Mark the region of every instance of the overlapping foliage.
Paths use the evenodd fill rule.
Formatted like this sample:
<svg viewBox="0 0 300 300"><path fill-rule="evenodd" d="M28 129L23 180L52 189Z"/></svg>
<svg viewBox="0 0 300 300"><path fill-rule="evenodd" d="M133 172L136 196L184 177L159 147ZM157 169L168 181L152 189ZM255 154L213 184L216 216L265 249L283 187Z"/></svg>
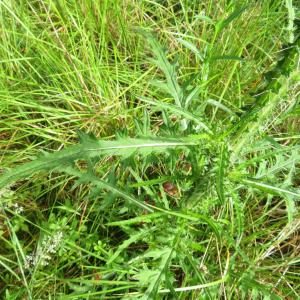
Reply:
<svg viewBox="0 0 300 300"><path fill-rule="evenodd" d="M264 77L265 83L258 86L241 102L229 101L231 93L230 85L238 81L240 94L245 84L236 69L245 62L245 69L252 67L245 57L250 50L246 46L235 53L227 53L218 49L239 20L247 19L248 10L254 12L267 4L255 4L227 7L228 14L214 23L212 11L210 17L192 5L184 16L190 26L197 20L205 22L199 27L212 26L211 37L204 48L195 43L189 34L173 40L183 47L183 53L196 56L187 65L196 64L192 72L184 70L184 57L176 59L163 47L151 30L142 30L142 37L134 31L133 35L148 45L144 62L149 70L157 69L144 94L143 88L135 88L133 83L122 92L129 108L124 115L138 113L122 130L115 129L115 138L99 138L79 131L80 142L61 150L46 152L17 167L6 168L0 178L1 213L0 217L1 241L0 264L2 269L0 291L5 299L45 299L50 297L60 299L202 299L279 299L286 296L292 298L298 297L299 279L296 274L299 255L298 239L300 190L297 176L299 172L299 84L300 80L299 59L299 38L291 39L294 6L287 0L289 42L294 42ZM83 4L83 12L73 10L72 6L49 3L49 7L38 3L29 7L35 13L40 5L51 23L55 39L66 48L76 40L77 31L83 43L85 28L75 22L81 14L95 13L103 8ZM87 102L91 104L93 80L86 84L79 69L75 45L67 58L74 69L76 81ZM146 13L154 18L155 14L152 5L156 5L164 18L168 7L172 8L174 19L167 22L176 22L182 12L168 1L144 2ZM69 35L64 36L56 32L55 18L50 12L61 15L64 11L71 15L77 27L72 41L70 34L75 29L62 18ZM209 86L218 76L220 62L225 62L221 68L232 67L230 75L224 75L225 84L215 89ZM62 237L52 250L48 244L57 236ZM12 13L10 5L3 1L4 13ZM24 211L17 210L15 202L26 205ZM120 42L125 49L129 47L125 38ZM89 29L99 26L98 22L87 25ZM65 106L77 104L73 99ZM269 3L270 12L277 9ZM114 45L115 56L120 45ZM24 30L27 26L25 20L21 24ZM197 69L197 62L201 62L201 70ZM57 108L57 114L67 108ZM46 114L42 119L47 122Z"/></svg>

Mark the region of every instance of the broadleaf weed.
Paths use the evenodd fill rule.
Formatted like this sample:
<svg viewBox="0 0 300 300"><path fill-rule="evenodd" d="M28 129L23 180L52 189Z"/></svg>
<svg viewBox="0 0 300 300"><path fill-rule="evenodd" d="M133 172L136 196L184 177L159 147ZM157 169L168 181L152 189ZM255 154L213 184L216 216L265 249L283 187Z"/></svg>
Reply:
<svg viewBox="0 0 300 300"><path fill-rule="evenodd" d="M101 5L93 2L43 3L0 3L0 21L11 29L0 31L4 42L0 49L5 67L0 72L1 95L5 104L1 110L7 114L7 118L0 117L2 128L0 133L7 142L3 151L10 158L0 171L0 296L9 299L194 299L298 298L299 282L297 268L299 253L299 133L299 40L295 36L294 2L286 0L286 7L277 1L239 5L232 1L216 4L210 0L203 4L166 1L115 2L105 0ZM286 8L288 12L289 49L281 50L285 35L277 31L286 23ZM128 28L129 21L133 28L140 27L142 34ZM76 130L80 143L74 143ZM37 154L36 147L43 148L43 153ZM14 166L21 157L25 163Z"/></svg>

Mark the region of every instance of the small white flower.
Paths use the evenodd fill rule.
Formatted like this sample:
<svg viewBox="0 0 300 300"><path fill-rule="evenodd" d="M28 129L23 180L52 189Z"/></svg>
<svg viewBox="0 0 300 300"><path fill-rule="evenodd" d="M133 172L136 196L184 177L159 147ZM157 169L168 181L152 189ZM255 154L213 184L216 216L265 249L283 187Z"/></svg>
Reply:
<svg viewBox="0 0 300 300"><path fill-rule="evenodd" d="M54 254L55 254L58 249L63 237L63 233L60 231L55 234L56 235L50 236L49 236L42 241L41 246L42 247L39 247L35 253L30 254L26 256L25 261L24 267L27 269L38 265L47 266L52 257L50 256Z"/></svg>
<svg viewBox="0 0 300 300"><path fill-rule="evenodd" d="M16 214L21 214L24 210L24 208L23 207L18 205L18 203L15 203L11 206L13 207Z"/></svg>
<svg viewBox="0 0 300 300"><path fill-rule="evenodd" d="M26 255L25 260L24 266L27 270L28 269L34 264L35 259L34 255L30 254L28 255Z"/></svg>

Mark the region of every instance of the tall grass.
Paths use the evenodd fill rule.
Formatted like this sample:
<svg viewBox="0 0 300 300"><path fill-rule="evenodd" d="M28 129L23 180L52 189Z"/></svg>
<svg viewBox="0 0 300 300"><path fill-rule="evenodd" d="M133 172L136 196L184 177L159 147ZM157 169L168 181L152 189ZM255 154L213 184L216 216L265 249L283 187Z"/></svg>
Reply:
<svg viewBox="0 0 300 300"><path fill-rule="evenodd" d="M299 40L296 29L297 7L294 1L147 1L1 1L0 6L0 97L0 164L0 295L4 299L299 299L299 179Z"/></svg>

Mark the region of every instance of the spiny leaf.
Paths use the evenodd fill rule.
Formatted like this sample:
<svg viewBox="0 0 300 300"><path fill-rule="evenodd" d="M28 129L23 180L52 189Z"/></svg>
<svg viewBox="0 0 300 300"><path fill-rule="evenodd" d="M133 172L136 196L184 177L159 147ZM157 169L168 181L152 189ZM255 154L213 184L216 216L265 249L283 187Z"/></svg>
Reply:
<svg viewBox="0 0 300 300"><path fill-rule="evenodd" d="M204 223L208 225L215 234L219 241L220 241L221 237L221 232L220 227L217 222L213 219L209 217L204 215L191 212L186 212L168 210L157 207L152 207L156 210L158 211L165 212L167 216L168 215L177 217L186 220L193 221L196 223Z"/></svg>
<svg viewBox="0 0 300 300"><path fill-rule="evenodd" d="M193 114L185 110L184 109L171 104L163 103L165 102L155 101L143 97L138 98L142 101L163 109L169 110L169 111L178 116L180 116L184 117L189 120L193 121L207 132L210 134L212 134L212 130L199 118L201 117L196 116Z"/></svg>
<svg viewBox="0 0 300 300"><path fill-rule="evenodd" d="M217 101L213 99L209 99L206 101L209 105L210 104L230 114L231 115L236 116L236 115L233 111L223 104L218 101Z"/></svg>
<svg viewBox="0 0 300 300"><path fill-rule="evenodd" d="M161 261L156 272L152 278L152 279L144 295L141 299L145 300L152 299L154 298L157 293L158 288L161 281L165 273L172 258L173 254L173 249L171 248L166 248L164 252L161 255Z"/></svg>
<svg viewBox="0 0 300 300"><path fill-rule="evenodd" d="M140 207L145 210L150 211L148 212L153 212L153 209L148 205L143 203L142 201L135 197L127 193L121 189L116 186L102 180L93 174L89 172L87 173L82 173L78 171L71 167L67 168L64 168L62 171L67 173L71 175L74 175L79 177L78 184L85 184L90 183L102 189L106 189L120 196L130 202Z"/></svg>
<svg viewBox="0 0 300 300"><path fill-rule="evenodd" d="M131 244L136 242L152 232L155 228L150 229L152 230L142 230L136 233L131 235L130 238L124 241L123 242L109 259L107 262L108 265L112 263L121 253L123 251L131 245Z"/></svg>
<svg viewBox="0 0 300 300"><path fill-rule="evenodd" d="M63 150L52 153L47 153L33 161L20 166L7 172L0 177L0 189L8 184L29 176L37 172L48 170L52 170L63 166L64 165L69 165L78 159L88 159L102 156L103 155L114 155L127 157L136 152L146 155L153 152L163 152L170 148L174 148L184 146L195 145L197 144L194 139L189 140L188 138L177 139L147 138L133 139L135 138L124 138L113 141L109 141L89 139L85 137L81 144L71 146Z"/></svg>
<svg viewBox="0 0 300 300"><path fill-rule="evenodd" d="M196 98L199 94L201 90L201 87L199 86L194 88L193 88L191 92L190 90L190 93L186 96L185 101L185 108L186 110L189 106L192 100Z"/></svg>
<svg viewBox="0 0 300 300"><path fill-rule="evenodd" d="M139 281L139 285L144 286L149 285L152 281L157 275L158 274L158 270L152 269L142 269L139 273L134 275L134 279L138 280Z"/></svg>
<svg viewBox="0 0 300 300"><path fill-rule="evenodd" d="M163 71L166 78L167 84L165 87L168 89L170 95L174 98L175 102L178 107L182 107L183 96L183 92L177 80L176 65L170 63L164 51L161 46L157 40L152 34L145 32L141 32L147 39L151 47L151 49L156 59L151 60Z"/></svg>
<svg viewBox="0 0 300 300"><path fill-rule="evenodd" d="M181 38L178 38L177 41L179 42L194 53L200 60L201 61L203 62L204 61L204 57L203 56L198 49L197 46L192 43Z"/></svg>
<svg viewBox="0 0 300 300"><path fill-rule="evenodd" d="M245 220L244 212L244 208L239 195L234 189L230 188L230 194L232 198L234 211L234 220L232 223L234 233L235 231L239 236L243 233L244 227L244 218Z"/></svg>
<svg viewBox="0 0 300 300"><path fill-rule="evenodd" d="M289 35L289 43L293 44L292 43L294 42L295 38L294 32L296 28L296 26L294 26L294 22L296 18L295 8L293 5L293 0L285 0L285 4L288 11L288 25L286 29L288 31Z"/></svg>
<svg viewBox="0 0 300 300"><path fill-rule="evenodd" d="M300 74L298 71L295 71L290 73L288 77L284 76L281 76L275 80L272 85L275 91L276 86L276 93L272 92L268 93L264 95L259 99L258 103L253 106L250 110L243 115L239 122L230 129L229 132L235 131L238 134L236 138L236 145L234 149L236 156L246 144L251 144L254 137L256 137L259 130L267 122L268 118L272 117L273 112L276 106L284 99L289 97L288 92L294 86L299 84ZM248 132L244 133L246 128L248 128Z"/></svg>
<svg viewBox="0 0 300 300"><path fill-rule="evenodd" d="M247 168L248 166L255 165L259 162L263 161L269 158L274 157L277 155L280 156L284 155L291 151L299 152L300 148L300 146L296 145L297 146L287 146L283 147L281 145L278 149L268 148L266 149L271 150L266 153L260 155L256 155L254 158L247 160L243 162L237 166L237 170L241 170ZM250 150L255 151L259 151L260 149L261 148L256 149L255 146ZM295 158L295 162L299 159L299 155L297 154Z"/></svg>
<svg viewBox="0 0 300 300"><path fill-rule="evenodd" d="M156 212L154 213L148 214L125 220L110 222L104 225L109 226L119 226L130 225L138 223L141 223L152 222L153 219L160 218L166 215L164 213Z"/></svg>
<svg viewBox="0 0 300 300"><path fill-rule="evenodd" d="M300 199L300 193L298 192L293 191L289 190L266 183L253 179L248 178L246 179L242 179L241 181L245 184L263 191L267 191L272 194L279 195L284 195L293 196Z"/></svg>
<svg viewBox="0 0 300 300"><path fill-rule="evenodd" d="M79 138L80 142L84 144L86 142L95 141L97 140L96 136L92 133L86 133L81 130L79 130L78 129L77 134Z"/></svg>

